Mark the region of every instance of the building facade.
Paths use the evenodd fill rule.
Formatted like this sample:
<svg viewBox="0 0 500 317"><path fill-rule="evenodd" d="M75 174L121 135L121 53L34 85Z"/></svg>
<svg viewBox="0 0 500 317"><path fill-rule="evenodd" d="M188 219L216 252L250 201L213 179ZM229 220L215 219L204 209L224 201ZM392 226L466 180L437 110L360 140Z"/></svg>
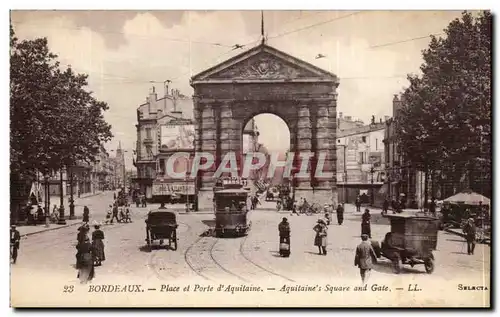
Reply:
<svg viewBox="0 0 500 317"><path fill-rule="evenodd" d="M391 200L396 200L400 199L404 200L406 208L423 208L424 204L425 190L425 173L414 168L409 161L405 158L398 142L397 131L397 120L402 106L402 102L398 96L394 94L393 103L393 117L386 121L384 141L385 147L385 165L387 177L385 183L387 195Z"/></svg>
<svg viewBox="0 0 500 317"><path fill-rule="evenodd" d="M194 125L192 116L193 110L193 104L192 99L183 95L177 90L173 89L169 91L167 86L164 96L159 99L157 93L152 89L145 103L139 106L137 110L137 123L136 127L137 135L135 166L137 170L136 176L133 180L134 186L146 195L147 199L152 200L156 197L165 196L170 196L179 190L188 195L195 195L194 180L187 181L169 178L166 172L166 163L172 154L179 152L185 152L190 154L188 160L176 159L174 169L190 170L192 159L194 155ZM178 186L169 185L175 183L183 183Z"/></svg>
<svg viewBox="0 0 500 317"><path fill-rule="evenodd" d="M368 125L360 125L360 121L344 120L346 129L338 132L337 143L337 185L339 188L339 202L353 203L359 194L365 203L373 203L377 206L384 199L383 186L386 177L384 143L385 123L381 120L377 123L372 117L372 122Z"/></svg>
<svg viewBox="0 0 500 317"><path fill-rule="evenodd" d="M114 166L113 170L112 179L112 188L115 189L124 187L128 187L126 174L125 157L125 153L121 146L121 142L120 141L117 150L115 156L112 160Z"/></svg>

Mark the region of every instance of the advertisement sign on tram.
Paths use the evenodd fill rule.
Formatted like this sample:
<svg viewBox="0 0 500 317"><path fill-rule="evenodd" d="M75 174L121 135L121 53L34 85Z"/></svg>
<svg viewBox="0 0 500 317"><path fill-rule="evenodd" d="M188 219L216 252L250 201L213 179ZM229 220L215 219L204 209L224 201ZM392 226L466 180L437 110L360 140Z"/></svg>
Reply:
<svg viewBox="0 0 500 317"><path fill-rule="evenodd" d="M163 196L176 194L179 195L195 195L195 187L193 183L172 183L154 182L152 189L153 196Z"/></svg>

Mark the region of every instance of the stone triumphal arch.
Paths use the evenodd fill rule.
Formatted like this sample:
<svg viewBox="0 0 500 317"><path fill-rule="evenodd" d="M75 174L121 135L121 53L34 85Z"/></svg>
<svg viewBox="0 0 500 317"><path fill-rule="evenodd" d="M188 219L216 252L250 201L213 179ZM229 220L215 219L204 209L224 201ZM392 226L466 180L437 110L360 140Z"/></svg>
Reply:
<svg viewBox="0 0 500 317"><path fill-rule="evenodd" d="M196 127L195 151L211 153L215 158L215 164L208 170L198 173L198 189L199 204L200 208L212 206L214 174L225 154L229 152L241 153L243 125L251 118L261 113L272 113L283 119L290 129L290 152L298 154L308 152L313 156L307 177L295 179L295 198L304 197L310 202L329 203L336 201L336 105L337 95L336 90L339 84L337 76L287 54L264 43L196 75L191 80L191 84L194 89L194 104ZM331 177L315 177L315 162L322 152L325 157L323 172L332 173Z"/></svg>

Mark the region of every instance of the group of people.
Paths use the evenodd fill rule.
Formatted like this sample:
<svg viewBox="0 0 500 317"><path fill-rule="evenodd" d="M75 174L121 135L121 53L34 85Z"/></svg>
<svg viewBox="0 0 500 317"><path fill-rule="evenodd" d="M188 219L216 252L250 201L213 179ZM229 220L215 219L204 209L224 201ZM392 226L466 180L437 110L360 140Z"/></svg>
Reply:
<svg viewBox="0 0 500 317"><path fill-rule="evenodd" d="M362 281L363 284L365 284L373 267L374 258L376 262L377 256L371 244L368 240L370 238L370 234L369 222L370 220L368 208L363 215L366 219L367 222L362 222L362 231L361 238L362 242L356 248L354 265L359 268ZM316 234L315 233L314 245L318 247L319 255L327 256L327 250L328 224L322 219L318 219L316 224L313 228ZM287 218L285 216L278 226L280 245L284 243L290 245L290 235L291 229ZM338 206L343 208L341 205Z"/></svg>
<svg viewBox="0 0 500 317"><path fill-rule="evenodd" d="M88 236L90 229L89 225L86 223L78 228L77 241L76 267L79 271L77 276L82 284L89 282L95 277L95 266L100 266L105 259L104 244L104 232L100 228L99 224L94 225L94 230L91 235L92 241Z"/></svg>
<svg viewBox="0 0 500 317"><path fill-rule="evenodd" d="M117 202L113 203L115 204L109 205L106 217L105 223L108 224L113 224L115 219L119 223L130 223L132 222L130 209L128 204L124 205L126 206L118 207L118 206Z"/></svg>

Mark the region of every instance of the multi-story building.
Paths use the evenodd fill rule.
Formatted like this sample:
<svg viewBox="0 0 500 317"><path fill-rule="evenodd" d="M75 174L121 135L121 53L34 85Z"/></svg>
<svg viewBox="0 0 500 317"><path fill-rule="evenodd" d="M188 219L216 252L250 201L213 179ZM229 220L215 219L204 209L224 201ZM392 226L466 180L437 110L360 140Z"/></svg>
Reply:
<svg viewBox="0 0 500 317"><path fill-rule="evenodd" d="M385 164L387 177L386 180L386 186L387 196L392 200L404 199L407 208L421 208L424 206L425 188L425 174L413 167L409 161L405 158L398 142L397 133L397 120L402 106L402 102L398 96L394 94L393 103L393 118L388 119L386 123L384 139L385 149Z"/></svg>
<svg viewBox="0 0 500 317"><path fill-rule="evenodd" d="M337 132L337 181L339 202L353 203L358 195L367 203L379 204L383 199L381 190L385 180L385 172L384 145L383 141L384 137L385 124L381 118L378 123L373 116L372 121L369 125L361 125L359 121L352 121L349 116L344 121L346 128Z"/></svg>
<svg viewBox="0 0 500 317"><path fill-rule="evenodd" d="M169 196L180 191L185 195L195 195L194 180L182 180L169 178L166 172L166 164L171 155L177 152L185 152L190 153L190 158L175 160L174 169L183 169L189 171L194 153L194 138L193 105L192 99L183 95L177 90L166 90L164 96L159 99L153 87L145 103L139 106L137 110L137 123L136 128L137 134L136 153L137 157L135 163L137 170L137 176L133 179L135 186L151 200L156 197ZM174 183L183 183L182 186L173 186Z"/></svg>
<svg viewBox="0 0 500 317"><path fill-rule="evenodd" d="M115 163L113 159L109 155L102 145L93 167L92 174L92 178L93 192L97 192L111 189L111 179L114 179L114 167Z"/></svg>
<svg viewBox="0 0 500 317"><path fill-rule="evenodd" d="M121 142L119 142L118 148L117 148L115 156L112 160L114 167L113 169L114 173L113 172L112 187L115 188L119 188L126 187L127 185L126 173L125 158L124 151L121 146Z"/></svg>

